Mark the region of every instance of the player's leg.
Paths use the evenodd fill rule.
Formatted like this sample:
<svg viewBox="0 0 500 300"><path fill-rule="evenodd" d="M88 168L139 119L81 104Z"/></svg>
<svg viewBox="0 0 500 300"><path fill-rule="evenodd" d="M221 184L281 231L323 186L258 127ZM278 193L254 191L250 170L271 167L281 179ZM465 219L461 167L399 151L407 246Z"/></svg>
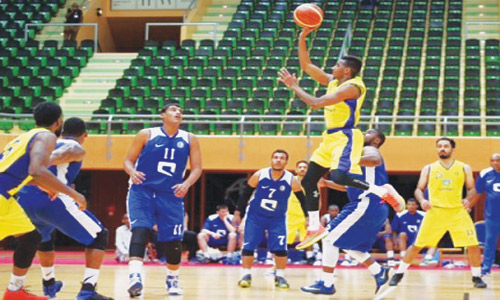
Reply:
<svg viewBox="0 0 500 300"><path fill-rule="evenodd" d="M382 266L373 259L368 252L363 251L351 250L343 250L347 253L361 264L366 267L374 278L376 282L376 288L375 293L377 293L384 285L388 283L389 279L389 268Z"/></svg>
<svg viewBox="0 0 500 300"><path fill-rule="evenodd" d="M384 242L386 250L387 258L387 263L389 267L393 267L396 265L394 259L394 244L392 238L392 234L384 234Z"/></svg>
<svg viewBox="0 0 500 300"><path fill-rule="evenodd" d="M236 248L237 237L237 233L233 232L231 232L228 234L227 241L227 255L228 259L231 259L234 252Z"/></svg>
<svg viewBox="0 0 500 300"><path fill-rule="evenodd" d="M335 293L334 280L334 271L338 261L339 255L339 248L333 245L332 241L326 238L321 241L322 243L323 254L322 259L322 271L320 279L313 284L308 286L301 287L301 291L316 294L325 294L330 295Z"/></svg>
<svg viewBox="0 0 500 300"><path fill-rule="evenodd" d="M275 285L280 288L289 288L289 285L285 278L285 271L287 260L288 253L287 252L287 242L286 244L287 232L286 217L275 217L267 227L268 233L268 244L270 252L274 254L274 257L276 265L275 281Z"/></svg>
<svg viewBox="0 0 500 300"><path fill-rule="evenodd" d="M251 268L253 264L254 258L254 253L260 243L265 235L265 226L264 222L259 220L255 217L247 214L245 217L244 228L244 237L242 249L242 260L241 279L237 282L240 287L246 288L251 286Z"/></svg>
<svg viewBox="0 0 500 300"><path fill-rule="evenodd" d="M205 260L202 262L208 262L209 259L208 244L210 240L210 236L208 233L204 232L201 232L197 234L197 238L198 246L202 252Z"/></svg>
<svg viewBox="0 0 500 300"><path fill-rule="evenodd" d="M42 283L43 287L44 295L54 298L58 292L62 289L63 285L63 281L56 281L54 264L55 252L54 227L40 224L36 224L38 230L42 236L42 241L39 245L37 254L40 261L40 264L42 276Z"/></svg>
<svg viewBox="0 0 500 300"><path fill-rule="evenodd" d="M496 222L491 220L485 220L485 237L484 256L482 264L482 272L481 270L482 275L488 275L491 271L492 266L494 262L495 258L496 247L498 242L498 237L500 233L500 222Z"/></svg>
<svg viewBox="0 0 500 300"><path fill-rule="evenodd" d="M408 236L405 232L401 232L398 237L399 237L399 244L400 254L401 260L405 255L407 250Z"/></svg>

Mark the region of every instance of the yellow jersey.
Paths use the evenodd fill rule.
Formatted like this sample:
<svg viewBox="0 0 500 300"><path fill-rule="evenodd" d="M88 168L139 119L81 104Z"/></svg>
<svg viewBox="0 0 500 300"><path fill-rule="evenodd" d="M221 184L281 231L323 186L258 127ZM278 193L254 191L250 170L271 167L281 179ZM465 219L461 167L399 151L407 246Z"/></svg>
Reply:
<svg viewBox="0 0 500 300"><path fill-rule="evenodd" d="M427 190L428 192L428 198L432 206L447 208L453 208L462 207L462 194L465 181L464 163L455 160L449 168L445 168L438 160L430 165Z"/></svg>
<svg viewBox="0 0 500 300"><path fill-rule="evenodd" d="M4 148L2 152L0 152L0 194L3 194L4 196L16 194L19 189L29 182L32 178L29 174L30 157L29 150L32 142L37 134L41 132L50 132L49 130L42 128L35 128L19 136L7 144Z"/></svg>
<svg viewBox="0 0 500 300"><path fill-rule="evenodd" d="M293 191L292 192L288 200L288 204L287 213L288 222L292 222L305 220L305 216L301 205L300 202L295 195ZM296 175L295 177L296 179L300 181L300 180Z"/></svg>
<svg viewBox="0 0 500 300"><path fill-rule="evenodd" d="M361 108L366 95L366 86L360 77L356 77L339 84L338 80L334 80L328 83L327 94L331 94L336 92L342 87L349 85L356 85L360 90L360 96L356 99L348 99L332 105L324 107L324 116L326 123L326 129L348 128L352 128L357 126L359 122Z"/></svg>

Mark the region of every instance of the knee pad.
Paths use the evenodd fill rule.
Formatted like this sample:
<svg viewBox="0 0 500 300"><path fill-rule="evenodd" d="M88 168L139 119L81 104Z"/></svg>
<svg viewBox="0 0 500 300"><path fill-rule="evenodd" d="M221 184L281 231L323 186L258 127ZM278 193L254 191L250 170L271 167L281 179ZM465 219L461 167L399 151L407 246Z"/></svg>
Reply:
<svg viewBox="0 0 500 300"><path fill-rule="evenodd" d="M242 250L242 256L252 256L254 255L254 251L252 250Z"/></svg>
<svg viewBox="0 0 500 300"><path fill-rule="evenodd" d="M90 248L101 250L105 250L108 242L109 231L105 228L103 228L103 230L97 234L97 235L93 242L87 247Z"/></svg>
<svg viewBox="0 0 500 300"><path fill-rule="evenodd" d="M29 268L36 253L39 244L41 240L41 235L35 230L28 233L16 239L17 243L18 243L16 248L14 252L14 266L23 269Z"/></svg>
<svg viewBox="0 0 500 300"><path fill-rule="evenodd" d="M337 170L333 170L330 175L331 180L338 184L342 185L346 185L347 181L347 174L345 171Z"/></svg>
<svg viewBox="0 0 500 300"><path fill-rule="evenodd" d="M144 257L146 244L148 240L150 234L150 230L145 228L137 228L132 230L132 234L129 251L129 256L132 257L138 257L142 259Z"/></svg>
<svg viewBox="0 0 500 300"><path fill-rule="evenodd" d="M39 243L38 250L42 252L47 252L54 251L55 249L55 242L53 238L52 239L46 242Z"/></svg>
<svg viewBox="0 0 500 300"><path fill-rule="evenodd" d="M175 265L179 264L181 262L182 246L181 241L179 240L174 240L176 241L163 242L165 251L166 260L168 264Z"/></svg>
<svg viewBox="0 0 500 300"><path fill-rule="evenodd" d="M279 251L271 251L271 254L272 252L275 256L280 257L286 257L287 255L287 250L281 250Z"/></svg>

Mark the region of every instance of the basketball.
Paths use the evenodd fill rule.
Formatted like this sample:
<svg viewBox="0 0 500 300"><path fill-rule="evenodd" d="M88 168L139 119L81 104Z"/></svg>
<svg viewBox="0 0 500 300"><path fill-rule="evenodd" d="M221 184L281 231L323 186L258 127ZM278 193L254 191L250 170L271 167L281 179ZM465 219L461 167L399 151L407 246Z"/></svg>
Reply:
<svg viewBox="0 0 500 300"><path fill-rule="evenodd" d="M302 4L295 9L294 14L294 20L297 25L303 28L318 28L321 24L323 20L324 14L322 9L318 6L314 4L310 3L305 3L307 4Z"/></svg>

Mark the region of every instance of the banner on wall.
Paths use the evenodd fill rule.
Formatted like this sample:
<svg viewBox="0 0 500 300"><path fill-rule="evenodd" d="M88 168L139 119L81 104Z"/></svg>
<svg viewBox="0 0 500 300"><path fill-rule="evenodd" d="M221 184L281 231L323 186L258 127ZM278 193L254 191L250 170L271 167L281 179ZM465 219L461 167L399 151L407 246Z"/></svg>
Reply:
<svg viewBox="0 0 500 300"><path fill-rule="evenodd" d="M111 9L114 10L178 10L187 9L192 1L193 0L111 0Z"/></svg>

